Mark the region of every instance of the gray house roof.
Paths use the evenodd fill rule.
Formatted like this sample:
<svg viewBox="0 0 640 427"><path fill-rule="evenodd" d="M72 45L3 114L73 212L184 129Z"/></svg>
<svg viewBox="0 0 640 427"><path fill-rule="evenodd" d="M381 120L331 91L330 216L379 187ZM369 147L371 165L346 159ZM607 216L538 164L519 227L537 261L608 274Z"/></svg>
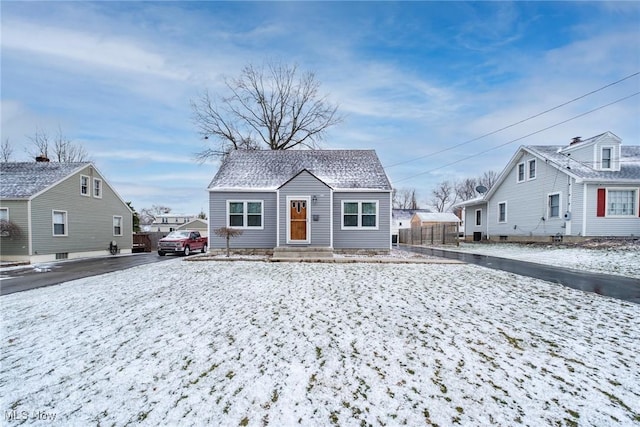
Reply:
<svg viewBox="0 0 640 427"><path fill-rule="evenodd" d="M577 178L589 181L640 181L640 146L621 146L620 171L603 171L595 169L591 166L580 162L560 152L565 146L524 146L523 148L535 155L544 159L547 159L568 173L573 175Z"/></svg>
<svg viewBox="0 0 640 427"><path fill-rule="evenodd" d="M391 185L383 168L374 150L260 150L250 151L239 150L229 153L209 186L209 190L232 190L236 189L275 190L305 169L333 189L344 189L391 190Z"/></svg>
<svg viewBox="0 0 640 427"><path fill-rule="evenodd" d="M0 163L0 198L5 199L28 199L60 181L79 170L92 164L88 162L70 163L42 162L26 162L22 163L14 162L8 163Z"/></svg>

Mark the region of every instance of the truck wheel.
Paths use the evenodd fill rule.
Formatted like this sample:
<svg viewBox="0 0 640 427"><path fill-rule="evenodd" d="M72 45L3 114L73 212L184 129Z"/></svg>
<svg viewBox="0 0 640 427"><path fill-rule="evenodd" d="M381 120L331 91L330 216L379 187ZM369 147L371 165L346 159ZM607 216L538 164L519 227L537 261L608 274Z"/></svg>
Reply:
<svg viewBox="0 0 640 427"><path fill-rule="evenodd" d="M184 256L186 256L190 255L190 248L189 246L185 246L184 251Z"/></svg>
<svg viewBox="0 0 640 427"><path fill-rule="evenodd" d="M202 249L202 253L206 253L208 248L207 249L207 245L205 244L204 244Z"/></svg>
<svg viewBox="0 0 640 427"><path fill-rule="evenodd" d="M165 252L161 251L158 251L158 255L161 256L165 256Z"/></svg>

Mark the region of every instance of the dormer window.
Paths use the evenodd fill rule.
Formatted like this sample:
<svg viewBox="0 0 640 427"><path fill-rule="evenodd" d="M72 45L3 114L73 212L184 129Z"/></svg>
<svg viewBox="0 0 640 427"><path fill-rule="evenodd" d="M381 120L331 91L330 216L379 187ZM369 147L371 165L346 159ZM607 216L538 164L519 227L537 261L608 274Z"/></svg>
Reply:
<svg viewBox="0 0 640 427"><path fill-rule="evenodd" d="M534 159L528 161L528 179L535 179L536 177L536 160Z"/></svg>
<svg viewBox="0 0 640 427"><path fill-rule="evenodd" d="M612 148L602 148L601 163L601 169L611 169L612 152Z"/></svg>

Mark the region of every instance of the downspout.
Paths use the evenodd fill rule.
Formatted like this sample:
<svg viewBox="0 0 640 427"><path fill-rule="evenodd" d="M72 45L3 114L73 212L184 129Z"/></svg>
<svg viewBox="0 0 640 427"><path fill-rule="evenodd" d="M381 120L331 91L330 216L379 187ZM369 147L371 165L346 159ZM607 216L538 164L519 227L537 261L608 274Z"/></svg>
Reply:
<svg viewBox="0 0 640 427"><path fill-rule="evenodd" d="M565 220L565 236L571 236L572 234L572 191L573 187L572 182L572 178L568 175L568 181L567 204L567 212L568 214Z"/></svg>
<svg viewBox="0 0 640 427"><path fill-rule="evenodd" d="M389 231L389 250L393 250L393 244L392 227L393 207L392 196L392 192L389 192L389 215L390 215L389 220L389 224L390 228ZM398 236L398 241L399 239L399 234Z"/></svg>
<svg viewBox="0 0 640 427"><path fill-rule="evenodd" d="M27 215L28 219L27 223L28 223L27 227L28 239L28 253L29 259L31 262L31 256L33 256L33 240L32 223L31 204L31 200L30 198L27 202Z"/></svg>
<svg viewBox="0 0 640 427"><path fill-rule="evenodd" d="M276 243L276 247L280 247L280 192L278 188L276 191L276 232L277 236Z"/></svg>
<svg viewBox="0 0 640 427"><path fill-rule="evenodd" d="M587 232L587 199L588 195L587 188L587 183L583 181L583 205L582 226L582 236L586 238Z"/></svg>
<svg viewBox="0 0 640 427"><path fill-rule="evenodd" d="M329 195L330 207L330 212L329 216L330 222L330 247L333 251L334 245L334 210L333 212L334 204L334 191L332 187L328 190L330 191Z"/></svg>

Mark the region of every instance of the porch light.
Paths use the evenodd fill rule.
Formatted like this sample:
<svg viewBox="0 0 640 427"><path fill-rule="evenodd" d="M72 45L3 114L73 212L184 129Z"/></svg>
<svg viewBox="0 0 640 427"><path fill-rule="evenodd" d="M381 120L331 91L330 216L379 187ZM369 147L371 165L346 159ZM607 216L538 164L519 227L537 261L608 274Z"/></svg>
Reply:
<svg viewBox="0 0 640 427"><path fill-rule="evenodd" d="M312 197L312 203L315 205L317 202L317 197L318 196L314 195Z"/></svg>

